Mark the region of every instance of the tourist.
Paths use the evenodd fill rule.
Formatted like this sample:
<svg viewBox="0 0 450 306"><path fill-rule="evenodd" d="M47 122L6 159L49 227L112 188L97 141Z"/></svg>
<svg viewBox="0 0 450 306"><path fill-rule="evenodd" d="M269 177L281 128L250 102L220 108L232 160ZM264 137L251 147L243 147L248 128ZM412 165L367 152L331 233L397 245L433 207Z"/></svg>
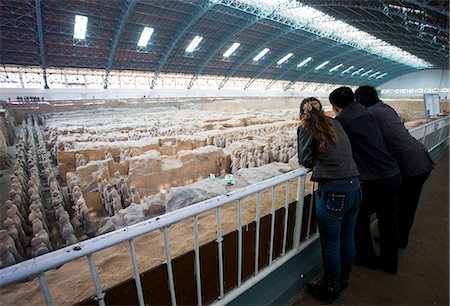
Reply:
<svg viewBox="0 0 450 306"><path fill-rule="evenodd" d="M380 268L392 274L396 274L398 266L398 232L397 209L397 196L400 186L400 172L396 162L388 151L379 126L374 116L361 105L355 102L353 91L348 87L341 87L336 89L330 94L329 99L336 114L336 118L341 124L350 139L354 159L360 172L360 179L362 183L362 201L355 228L355 243L356 251L355 264L373 269ZM370 227L370 216L374 210L377 215L380 238L380 258L374 251Z"/></svg>
<svg viewBox="0 0 450 306"><path fill-rule="evenodd" d="M355 92L355 97L356 101L367 108L375 117L380 127L389 152L396 160L400 169L402 181L399 193L398 204L399 232L399 248L406 248L408 243L409 234L414 221L415 214L418 204L420 195L423 185L429 176L434 167L434 163L424 145L413 137L405 127L395 110L382 102L379 98L375 88L368 86L361 86Z"/></svg>
<svg viewBox="0 0 450 306"><path fill-rule="evenodd" d="M322 257L324 273L324 282L319 284L308 284L308 288L316 296L332 301L339 297L340 290L346 288L353 263L355 253L354 242L354 228L360 204L360 186L358 177L359 173L358 169L352 158L351 146L348 138L339 122L325 115L320 102L315 98L308 98L303 100L300 106L300 125L297 132L298 136L298 159L300 164L313 169L311 180L319 183L316 197L316 211L322 248Z"/></svg>

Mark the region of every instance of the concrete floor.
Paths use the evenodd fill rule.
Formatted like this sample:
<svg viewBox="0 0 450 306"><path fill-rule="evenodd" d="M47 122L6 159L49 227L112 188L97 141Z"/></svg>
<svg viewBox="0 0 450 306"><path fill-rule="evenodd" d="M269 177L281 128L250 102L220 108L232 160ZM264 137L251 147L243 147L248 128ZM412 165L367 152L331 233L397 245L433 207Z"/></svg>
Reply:
<svg viewBox="0 0 450 306"><path fill-rule="evenodd" d="M338 300L334 301L333 305L449 305L449 156L448 151L438 161L435 169L425 184L422 193L414 224L411 232L409 244L407 249L399 249L399 272L394 276L378 270L372 270L355 266L352 272L349 287L343 292ZM288 304L291 305L325 305L325 303L315 299L304 290Z"/></svg>

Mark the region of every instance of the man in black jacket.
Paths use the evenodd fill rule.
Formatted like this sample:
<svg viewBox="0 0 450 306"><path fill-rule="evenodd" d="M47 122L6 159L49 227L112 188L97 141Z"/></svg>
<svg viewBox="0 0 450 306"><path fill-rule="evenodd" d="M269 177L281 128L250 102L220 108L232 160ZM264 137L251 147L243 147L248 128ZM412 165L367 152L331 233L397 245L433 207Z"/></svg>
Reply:
<svg viewBox="0 0 450 306"><path fill-rule="evenodd" d="M356 253L355 264L371 268L381 268L392 274L396 274L398 263L398 231L397 208L397 197L401 182L400 173L397 163L391 156L388 151L379 126L374 116L363 107L355 102L352 90L347 87L340 87L330 94L329 99L336 114L336 119L340 122L350 139L354 159L359 169L362 183L362 202L355 229L355 243ZM380 261L373 248L372 238L370 230L370 216L373 209L377 215L380 238Z"/></svg>
<svg viewBox="0 0 450 306"><path fill-rule="evenodd" d="M434 162L423 144L414 138L405 127L397 113L393 108L379 100L376 89L370 86L361 86L355 92L355 101L366 107L368 111L372 113L376 119L382 132L387 148L392 156L398 163L400 169L402 180L398 201L399 233L399 248L406 248L409 238L409 234L412 227L422 188L431 171L434 167Z"/></svg>

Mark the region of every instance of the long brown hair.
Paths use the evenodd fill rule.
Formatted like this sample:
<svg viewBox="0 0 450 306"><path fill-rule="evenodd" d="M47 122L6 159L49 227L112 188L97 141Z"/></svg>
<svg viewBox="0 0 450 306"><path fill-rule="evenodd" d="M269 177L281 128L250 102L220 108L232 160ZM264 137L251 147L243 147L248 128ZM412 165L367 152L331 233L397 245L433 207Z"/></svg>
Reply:
<svg viewBox="0 0 450 306"><path fill-rule="evenodd" d="M301 124L319 143L318 150L324 153L325 149L326 140L328 140L337 146L337 138L336 131L333 124L332 119L325 115L323 111L322 106L319 100L313 97L303 99L300 105L300 120Z"/></svg>

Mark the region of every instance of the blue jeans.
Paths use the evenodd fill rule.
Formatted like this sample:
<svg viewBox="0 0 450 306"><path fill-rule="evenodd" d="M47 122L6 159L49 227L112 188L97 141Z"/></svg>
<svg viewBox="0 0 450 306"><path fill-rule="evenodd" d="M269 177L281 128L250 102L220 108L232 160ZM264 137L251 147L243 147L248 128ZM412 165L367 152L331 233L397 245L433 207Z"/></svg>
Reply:
<svg viewBox="0 0 450 306"><path fill-rule="evenodd" d="M361 191L359 179L357 177L347 178L348 179L331 180L324 183L320 183L316 195L316 208L317 220L319 227L322 250L322 258L325 277L329 280L339 280L341 271L350 270L352 267L355 255L354 234L355 224L361 201Z"/></svg>

